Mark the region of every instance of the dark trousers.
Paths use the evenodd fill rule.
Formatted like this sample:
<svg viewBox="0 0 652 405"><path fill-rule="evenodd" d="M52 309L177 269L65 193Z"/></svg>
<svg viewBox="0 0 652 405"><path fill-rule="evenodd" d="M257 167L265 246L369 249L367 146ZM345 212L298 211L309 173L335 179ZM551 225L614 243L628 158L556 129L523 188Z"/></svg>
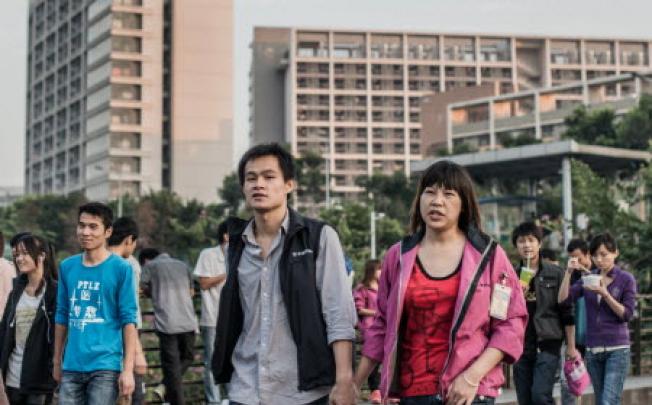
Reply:
<svg viewBox="0 0 652 405"><path fill-rule="evenodd" d="M516 392L519 405L552 405L555 403L553 399L553 388L557 378L557 373L560 367L560 355L544 351L536 353L526 353L514 364L513 373Z"/></svg>
<svg viewBox="0 0 652 405"><path fill-rule="evenodd" d="M185 405L182 382L184 373L193 362L193 351L195 339L195 332L190 332L175 334L167 334L157 331L160 343L160 351L161 365L163 373L163 383L166 389L166 400L172 405Z"/></svg>
<svg viewBox="0 0 652 405"><path fill-rule="evenodd" d="M377 365L373 370L369 376L367 380L369 390L373 391L378 389L379 388L380 380L380 370L379 372L380 365Z"/></svg>
<svg viewBox="0 0 652 405"><path fill-rule="evenodd" d="M400 405L444 405L445 403L439 395L425 395L423 396L404 397L400 399ZM476 396L471 405L495 405L495 399L490 397Z"/></svg>
<svg viewBox="0 0 652 405"><path fill-rule="evenodd" d="M6 392L10 405L42 405L46 403L46 394L22 394L19 389L11 387L6 387Z"/></svg>
<svg viewBox="0 0 652 405"><path fill-rule="evenodd" d="M131 398L131 405L140 405L144 404L146 390L145 388L144 375L135 373L134 372L135 388Z"/></svg>

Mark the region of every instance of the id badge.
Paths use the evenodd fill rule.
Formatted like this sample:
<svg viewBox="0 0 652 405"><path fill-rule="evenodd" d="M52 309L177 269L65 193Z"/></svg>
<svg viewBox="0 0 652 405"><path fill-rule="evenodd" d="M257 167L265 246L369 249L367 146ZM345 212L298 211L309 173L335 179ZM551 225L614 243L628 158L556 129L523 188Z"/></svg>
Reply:
<svg viewBox="0 0 652 405"><path fill-rule="evenodd" d="M512 288L508 286L498 283L496 283L493 289L490 308L490 316L497 319L502 320L506 320L511 297Z"/></svg>

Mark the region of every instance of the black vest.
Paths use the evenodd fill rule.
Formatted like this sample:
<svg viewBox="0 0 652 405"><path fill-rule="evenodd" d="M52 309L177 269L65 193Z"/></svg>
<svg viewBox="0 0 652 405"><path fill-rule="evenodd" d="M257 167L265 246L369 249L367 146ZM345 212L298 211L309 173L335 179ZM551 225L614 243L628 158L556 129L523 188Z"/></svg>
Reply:
<svg viewBox="0 0 652 405"><path fill-rule="evenodd" d="M321 302L316 283L316 268L315 263L318 253L321 231L325 223L304 217L289 208L289 224L279 263L279 277L281 290L293 339L296 345L299 386L299 391L307 391L323 386L333 385L335 381L335 365L332 350L328 344L326 326L323 316ZM216 383L229 383L233 371L232 354L243 328L243 312L239 294L238 266L244 249L242 234L249 221L231 218L229 224L228 273L226 281L221 293L212 368Z"/></svg>

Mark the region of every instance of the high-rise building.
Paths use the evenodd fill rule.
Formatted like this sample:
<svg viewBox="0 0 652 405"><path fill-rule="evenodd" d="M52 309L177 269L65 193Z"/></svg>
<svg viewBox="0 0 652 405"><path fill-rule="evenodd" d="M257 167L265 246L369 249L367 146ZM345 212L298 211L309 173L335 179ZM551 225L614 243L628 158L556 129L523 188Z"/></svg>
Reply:
<svg viewBox="0 0 652 405"><path fill-rule="evenodd" d="M107 200L126 193L138 195L166 187L184 197L214 202L223 177L232 169L233 157L232 113L232 49L233 9L232 0L31 0L29 10L29 33L26 154L26 193L65 193L82 190L90 199Z"/></svg>
<svg viewBox="0 0 652 405"><path fill-rule="evenodd" d="M446 143L446 131L433 135L435 139L423 139L420 103L424 95L490 83L493 87L485 96L511 93L624 73L650 69L651 40L532 37L503 35L455 34L259 27L254 30L251 76L251 142L256 143L274 141L288 143L296 155L312 149L325 157L329 165L332 194L347 197L355 196L360 190L355 178L369 175L378 170L388 173L403 169L408 174L410 163L433 153L432 146ZM473 95L460 92L466 99Z"/></svg>

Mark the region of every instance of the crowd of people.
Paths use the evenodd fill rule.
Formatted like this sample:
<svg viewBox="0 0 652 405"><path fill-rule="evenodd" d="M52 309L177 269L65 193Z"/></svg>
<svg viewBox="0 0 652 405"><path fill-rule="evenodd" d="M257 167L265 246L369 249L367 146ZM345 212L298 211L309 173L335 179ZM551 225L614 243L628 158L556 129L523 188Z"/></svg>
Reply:
<svg viewBox="0 0 652 405"><path fill-rule="evenodd" d="M81 252L56 263L54 247L42 237L25 231L10 238L13 263L0 258L0 303L4 312L0 324L0 380L10 404L88 404L143 403L147 362L139 336L142 325L139 297L151 297L163 376L159 394L172 405L187 403L182 382L185 371L194 363L196 334L202 334L205 403L241 405L310 404L351 405L361 400L360 388L367 387L371 403L429 404L494 404L505 382L502 364L512 364L518 404L554 404L553 387L562 375L563 404L576 403L560 370L564 360L584 360L593 386L596 405L619 404L630 357L628 322L634 314L636 290L635 277L617 265L618 242L606 232L586 241L575 239L567 244L568 261L564 270L542 251L542 227L526 221L513 230L512 241L520 260L512 264L505 250L482 230L479 206L471 178L461 166L442 160L427 168L418 183L409 224L410 234L389 248L382 261L368 260L360 283L352 291L345 256L336 230L327 224L290 209L287 196L296 189L294 159L276 143L249 148L240 161L237 173L245 200L254 217L248 220L230 218L218 227L218 245L203 250L193 270L188 264L150 246L138 249L138 225L128 217L114 219L110 207L94 201L78 209L77 235ZM201 314L198 320L192 303L196 285L201 293ZM356 343L361 347L359 359L354 357Z"/></svg>

